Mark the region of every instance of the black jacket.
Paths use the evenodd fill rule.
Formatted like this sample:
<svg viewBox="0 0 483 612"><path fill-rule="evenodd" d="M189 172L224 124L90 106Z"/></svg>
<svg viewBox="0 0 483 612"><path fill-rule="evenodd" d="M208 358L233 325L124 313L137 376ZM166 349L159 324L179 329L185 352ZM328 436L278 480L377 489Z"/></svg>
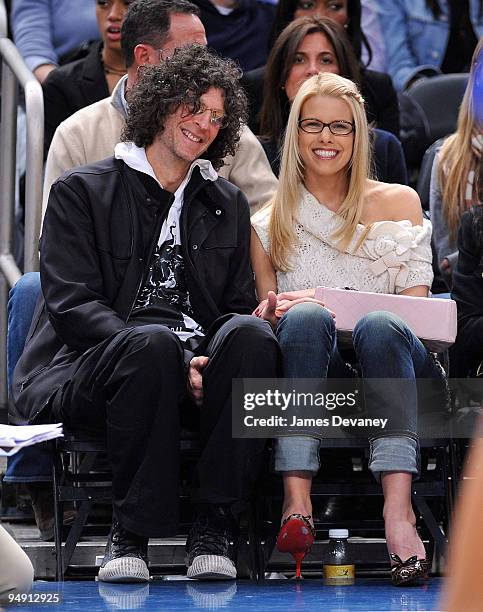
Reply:
<svg viewBox="0 0 483 612"><path fill-rule="evenodd" d="M129 327L129 316L148 269L164 218L174 198L172 194L161 189L154 179L129 167L121 160L109 158L98 163L78 168L62 176L52 185L41 241L41 280L43 296L36 309L23 354L15 370L12 388L11 422L19 424L48 420L50 399L70 376L78 357L118 331ZM257 304L249 255L250 233L249 206L242 192L221 177L214 182L204 180L196 167L184 193L181 235L187 286L195 318L206 330L221 315L232 312L249 315Z"/></svg>
<svg viewBox="0 0 483 612"><path fill-rule="evenodd" d="M462 215L458 233L458 249L459 253L456 268L453 273L453 280L452 297L457 302L458 318L458 334L453 350L454 365L452 375L457 376L467 376L469 371L475 368L483 358L483 221L482 206L468 211Z"/></svg>
<svg viewBox="0 0 483 612"><path fill-rule="evenodd" d="M52 71L45 80L42 86L44 95L44 158L46 158L55 131L60 123L79 110L109 96L109 92L101 58L102 42L95 42L90 45L88 54L83 58L64 65Z"/></svg>
<svg viewBox="0 0 483 612"><path fill-rule="evenodd" d="M373 122L377 128L391 132L399 139L399 113L398 98L390 77L385 73L369 70L363 70L361 74L361 92L365 100L366 114L369 122ZM250 106L249 126L255 134L259 134L257 117L263 103L263 85L265 70L265 66L245 73L241 82L247 94Z"/></svg>

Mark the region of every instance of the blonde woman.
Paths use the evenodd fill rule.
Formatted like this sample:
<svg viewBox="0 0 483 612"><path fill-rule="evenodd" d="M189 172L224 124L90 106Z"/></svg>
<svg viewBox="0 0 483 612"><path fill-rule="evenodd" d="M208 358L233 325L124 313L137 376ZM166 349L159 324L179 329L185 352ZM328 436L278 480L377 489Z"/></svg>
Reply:
<svg viewBox="0 0 483 612"><path fill-rule="evenodd" d="M454 261L457 253L456 236L462 212L479 203L479 190L482 184L483 136L483 36L474 51L468 83L459 113L456 132L446 139L434 160L431 179L430 200L430 211L434 232L434 241L440 268L450 276L452 270L451 261Z"/></svg>
<svg viewBox="0 0 483 612"><path fill-rule="evenodd" d="M370 179L368 131L363 99L354 83L335 74L321 73L305 81L292 103L283 149L279 187L271 203L252 218L252 258L260 304L255 314L273 321L283 353L284 376L291 378L343 377L351 375L337 345L333 315L314 299L314 288L320 285L426 297L432 281L430 237L432 227L423 218L418 195L406 186L381 183ZM400 319L386 312L374 312L357 322L353 335L355 354L364 378L402 378L414 380L404 397L381 391L366 405L372 416L389 417L388 430L371 439L370 468L383 487L386 541L393 565L392 576L394 584L404 583L426 575L428 568L424 546L417 533L411 502L411 483L419 468L419 450L416 422L417 403L415 377L440 377L440 370L423 345ZM300 562L314 540L310 494L312 478L319 468L318 439L298 436L281 438L276 441L275 469L283 475L284 491L282 526L277 543L279 549L294 554L300 575Z"/></svg>

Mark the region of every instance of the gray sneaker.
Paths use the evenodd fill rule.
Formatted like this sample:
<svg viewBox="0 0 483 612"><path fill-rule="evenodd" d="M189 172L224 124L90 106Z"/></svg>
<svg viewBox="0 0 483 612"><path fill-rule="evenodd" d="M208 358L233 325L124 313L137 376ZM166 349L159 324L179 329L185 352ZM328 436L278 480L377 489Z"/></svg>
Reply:
<svg viewBox="0 0 483 612"><path fill-rule="evenodd" d="M149 581L148 557L147 549L148 547L148 538L142 537L132 533L122 528L118 521L114 520L111 530L109 534L104 557L98 575L98 580L104 582L127 583L145 582Z"/></svg>
<svg viewBox="0 0 483 612"><path fill-rule="evenodd" d="M191 528L187 541L187 577L200 580L232 580L236 578L236 568L232 558L233 554L231 544L235 542L235 526L234 519L227 510L220 506L210 506L206 505L198 514Z"/></svg>

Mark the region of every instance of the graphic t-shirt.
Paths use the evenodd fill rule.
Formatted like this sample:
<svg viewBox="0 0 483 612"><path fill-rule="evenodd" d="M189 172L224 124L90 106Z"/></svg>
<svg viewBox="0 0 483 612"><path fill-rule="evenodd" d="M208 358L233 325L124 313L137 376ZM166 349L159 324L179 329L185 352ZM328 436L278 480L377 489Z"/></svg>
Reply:
<svg viewBox="0 0 483 612"><path fill-rule="evenodd" d="M162 324L174 331L183 342L191 338L205 335L202 327L195 321L185 277L185 269L181 243L180 219L184 201L184 190L190 179L194 168L198 167L204 179L214 181L219 177L208 160L198 159L192 163L186 176L174 194L174 201L163 223L157 243L143 285L138 294L130 319L132 325L155 324ZM157 178L143 148L138 147L132 142L117 143L115 150L115 157L122 160L132 168L150 176L162 187Z"/></svg>
<svg viewBox="0 0 483 612"><path fill-rule="evenodd" d="M163 324L171 329L184 341L196 335L203 336L203 328L195 321L185 280L184 265L180 236L180 218L183 201L176 199L170 209L161 229L160 236L152 258L146 280L138 295L133 311L132 316L137 322L156 323Z"/></svg>

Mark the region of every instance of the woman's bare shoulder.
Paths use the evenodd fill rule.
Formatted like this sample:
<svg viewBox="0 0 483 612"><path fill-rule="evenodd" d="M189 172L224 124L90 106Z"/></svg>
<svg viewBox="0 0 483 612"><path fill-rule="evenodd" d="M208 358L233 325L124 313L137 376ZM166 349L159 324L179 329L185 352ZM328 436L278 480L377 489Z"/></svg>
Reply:
<svg viewBox="0 0 483 612"><path fill-rule="evenodd" d="M389 219L394 221L409 220L414 225L421 225L423 221L423 217L420 199L416 191L407 185L385 183L368 179L366 195L377 206L383 206Z"/></svg>

